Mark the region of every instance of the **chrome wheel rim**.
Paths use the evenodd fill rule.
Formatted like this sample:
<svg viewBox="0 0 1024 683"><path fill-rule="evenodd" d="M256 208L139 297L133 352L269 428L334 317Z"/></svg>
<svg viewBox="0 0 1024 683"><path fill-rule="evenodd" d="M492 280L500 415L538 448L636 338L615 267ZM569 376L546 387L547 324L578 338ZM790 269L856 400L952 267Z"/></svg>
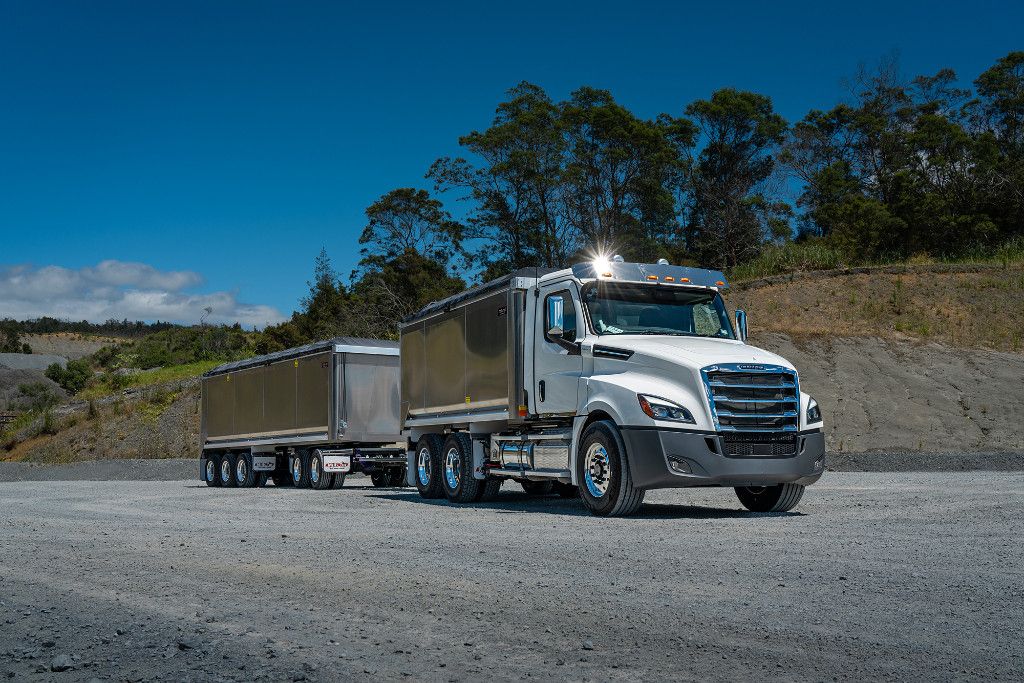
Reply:
<svg viewBox="0 0 1024 683"><path fill-rule="evenodd" d="M445 478L450 489L454 490L458 488L460 480L460 457L457 448L453 447L448 450L445 460Z"/></svg>
<svg viewBox="0 0 1024 683"><path fill-rule="evenodd" d="M584 480L590 495L596 498L600 498L607 492L610 482L610 476L609 457L606 449L601 443L594 443L587 449L584 465Z"/></svg>
<svg viewBox="0 0 1024 683"><path fill-rule="evenodd" d="M207 481L212 482L216 479L216 468L214 462L211 460L207 460L206 465L206 469L205 474Z"/></svg>
<svg viewBox="0 0 1024 683"><path fill-rule="evenodd" d="M311 482L315 484L319 482L320 478L319 458L315 456L311 458L310 467L310 478Z"/></svg>
<svg viewBox="0 0 1024 683"><path fill-rule="evenodd" d="M236 474L236 480L240 483L246 480L247 472L247 464L245 458L240 458L237 462L235 476Z"/></svg>
<svg viewBox="0 0 1024 683"><path fill-rule="evenodd" d="M429 486L430 482L429 461L430 456L429 449L423 448L418 452L417 463L417 474L419 481L422 486Z"/></svg>
<svg viewBox="0 0 1024 683"><path fill-rule="evenodd" d="M301 462L300 458L296 457L292 459L292 465L291 469L293 480L293 482L298 483L300 480L302 475Z"/></svg>
<svg viewBox="0 0 1024 683"><path fill-rule="evenodd" d="M230 463L226 457L221 461L220 472L221 478L224 483L231 481L231 468Z"/></svg>

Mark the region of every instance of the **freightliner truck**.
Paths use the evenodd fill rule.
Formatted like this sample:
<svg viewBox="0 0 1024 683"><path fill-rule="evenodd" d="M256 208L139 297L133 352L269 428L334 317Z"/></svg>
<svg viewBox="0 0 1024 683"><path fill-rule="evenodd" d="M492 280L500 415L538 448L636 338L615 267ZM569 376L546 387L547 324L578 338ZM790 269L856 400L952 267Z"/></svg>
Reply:
<svg viewBox="0 0 1024 683"><path fill-rule="evenodd" d="M668 487L733 486L742 505L753 511L787 511L797 506L806 486L819 480L825 464L822 417L815 400L801 391L797 371L785 358L746 344L746 314L737 310L733 325L720 294L727 286L723 273L673 265L628 263L615 256L561 270L527 269L429 305L401 324L401 412L407 444L408 480L425 497L464 503L487 498L507 479L520 482L527 491L579 495L592 513L603 516L627 515L638 510L647 490Z"/></svg>
<svg viewBox="0 0 1024 683"><path fill-rule="evenodd" d="M341 488L349 472L367 472L375 486L404 485L406 456L400 432L398 347L396 342L354 338L338 338L219 366L202 377L200 477L210 486L259 487L271 479L274 484L316 489Z"/></svg>

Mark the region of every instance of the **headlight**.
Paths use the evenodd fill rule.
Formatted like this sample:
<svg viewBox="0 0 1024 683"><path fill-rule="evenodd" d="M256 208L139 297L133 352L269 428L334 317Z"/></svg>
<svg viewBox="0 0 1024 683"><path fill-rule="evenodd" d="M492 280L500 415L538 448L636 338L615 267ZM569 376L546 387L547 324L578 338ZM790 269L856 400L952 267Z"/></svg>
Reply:
<svg viewBox="0 0 1024 683"><path fill-rule="evenodd" d="M654 396L638 394L638 399L642 409L648 416L656 420L672 421L690 423L696 423L691 413L685 408L665 399Z"/></svg>
<svg viewBox="0 0 1024 683"><path fill-rule="evenodd" d="M817 403L813 398L810 398L808 404L806 415L807 424L817 423L822 421L822 415Z"/></svg>

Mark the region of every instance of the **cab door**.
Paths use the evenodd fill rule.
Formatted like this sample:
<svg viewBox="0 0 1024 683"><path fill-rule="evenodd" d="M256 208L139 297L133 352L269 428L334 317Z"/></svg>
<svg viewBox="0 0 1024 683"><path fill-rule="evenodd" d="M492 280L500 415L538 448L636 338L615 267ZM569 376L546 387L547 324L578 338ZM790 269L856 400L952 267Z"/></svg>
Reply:
<svg viewBox="0 0 1024 683"><path fill-rule="evenodd" d="M535 412L539 414L575 414L578 406L578 394L583 365L579 342L583 336L583 318L575 283L565 282L542 286L535 300L536 304L534 335L534 384L533 389Z"/></svg>

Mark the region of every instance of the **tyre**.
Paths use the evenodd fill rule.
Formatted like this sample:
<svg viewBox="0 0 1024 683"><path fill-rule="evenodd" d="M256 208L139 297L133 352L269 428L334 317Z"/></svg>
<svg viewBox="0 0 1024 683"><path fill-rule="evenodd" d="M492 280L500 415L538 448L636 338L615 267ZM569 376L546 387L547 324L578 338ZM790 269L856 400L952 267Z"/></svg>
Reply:
<svg viewBox="0 0 1024 683"><path fill-rule="evenodd" d="M206 461L204 469L204 478L208 486L213 487L217 487L221 486L219 477L220 459L220 455L211 453L206 455Z"/></svg>
<svg viewBox="0 0 1024 683"><path fill-rule="evenodd" d="M580 492L579 488L571 484L556 482L554 485L554 492L562 498L569 499L580 497Z"/></svg>
<svg viewBox="0 0 1024 683"><path fill-rule="evenodd" d="M233 487L237 486L234 473L237 460L236 454L232 453L225 453L221 455L219 470L221 487Z"/></svg>
<svg viewBox="0 0 1024 683"><path fill-rule="evenodd" d="M269 472L257 472L255 487L260 488L265 487L269 478Z"/></svg>
<svg viewBox="0 0 1024 683"><path fill-rule="evenodd" d="M442 455L442 484L445 494L452 503L469 503L475 500L480 488L484 486L484 481L476 479L473 475L472 441L468 434L461 432L449 434L444 444Z"/></svg>
<svg viewBox="0 0 1024 683"><path fill-rule="evenodd" d="M795 508L803 496L805 486L797 484L787 483L782 485L759 487L735 487L736 494L743 506L754 512L788 512Z"/></svg>
<svg viewBox="0 0 1024 683"><path fill-rule="evenodd" d="M305 462L310 488L317 490L326 490L333 487L334 473L328 473L324 471L322 455L319 449L307 453Z"/></svg>
<svg viewBox="0 0 1024 683"><path fill-rule="evenodd" d="M287 471L275 471L270 474L270 478L275 486L292 486L293 484L291 473Z"/></svg>
<svg viewBox="0 0 1024 683"><path fill-rule="evenodd" d="M475 502L489 502L495 499L505 480L498 478L487 478L479 488Z"/></svg>
<svg viewBox="0 0 1024 683"><path fill-rule="evenodd" d="M441 453L444 443L443 437L437 434L427 434L420 438L417 444L415 466L416 464L416 484L419 494L426 499L436 499L444 496L444 491L441 482Z"/></svg>
<svg viewBox="0 0 1024 683"><path fill-rule="evenodd" d="M257 483L258 475L253 469L252 456L248 453L241 453L236 456L236 461L234 469L235 485L242 488L251 488L255 487Z"/></svg>
<svg viewBox="0 0 1024 683"><path fill-rule="evenodd" d="M291 459L290 465L292 484L298 488L307 488L310 486L309 473L309 455L308 451L297 451Z"/></svg>
<svg viewBox="0 0 1024 683"><path fill-rule="evenodd" d="M346 473L337 473L337 472L333 474L333 480L332 489L341 489L344 485L346 477Z"/></svg>
<svg viewBox="0 0 1024 683"><path fill-rule="evenodd" d="M576 473L582 499L592 514L599 516L626 516L634 513L641 507L645 491L633 486L624 445L615 425L609 421L598 421L588 426L582 436L576 464Z"/></svg>
<svg viewBox="0 0 1024 683"><path fill-rule="evenodd" d="M389 482L387 472L382 470L371 473L370 477L371 481L374 487L384 487L389 485Z"/></svg>
<svg viewBox="0 0 1024 683"><path fill-rule="evenodd" d="M525 480L520 483L525 492L530 495L541 496L551 494L554 488L552 481L533 481Z"/></svg>
<svg viewBox="0 0 1024 683"><path fill-rule="evenodd" d="M407 471L405 466L398 467L393 467L389 469L387 474L388 486L395 487L404 487L406 484Z"/></svg>

